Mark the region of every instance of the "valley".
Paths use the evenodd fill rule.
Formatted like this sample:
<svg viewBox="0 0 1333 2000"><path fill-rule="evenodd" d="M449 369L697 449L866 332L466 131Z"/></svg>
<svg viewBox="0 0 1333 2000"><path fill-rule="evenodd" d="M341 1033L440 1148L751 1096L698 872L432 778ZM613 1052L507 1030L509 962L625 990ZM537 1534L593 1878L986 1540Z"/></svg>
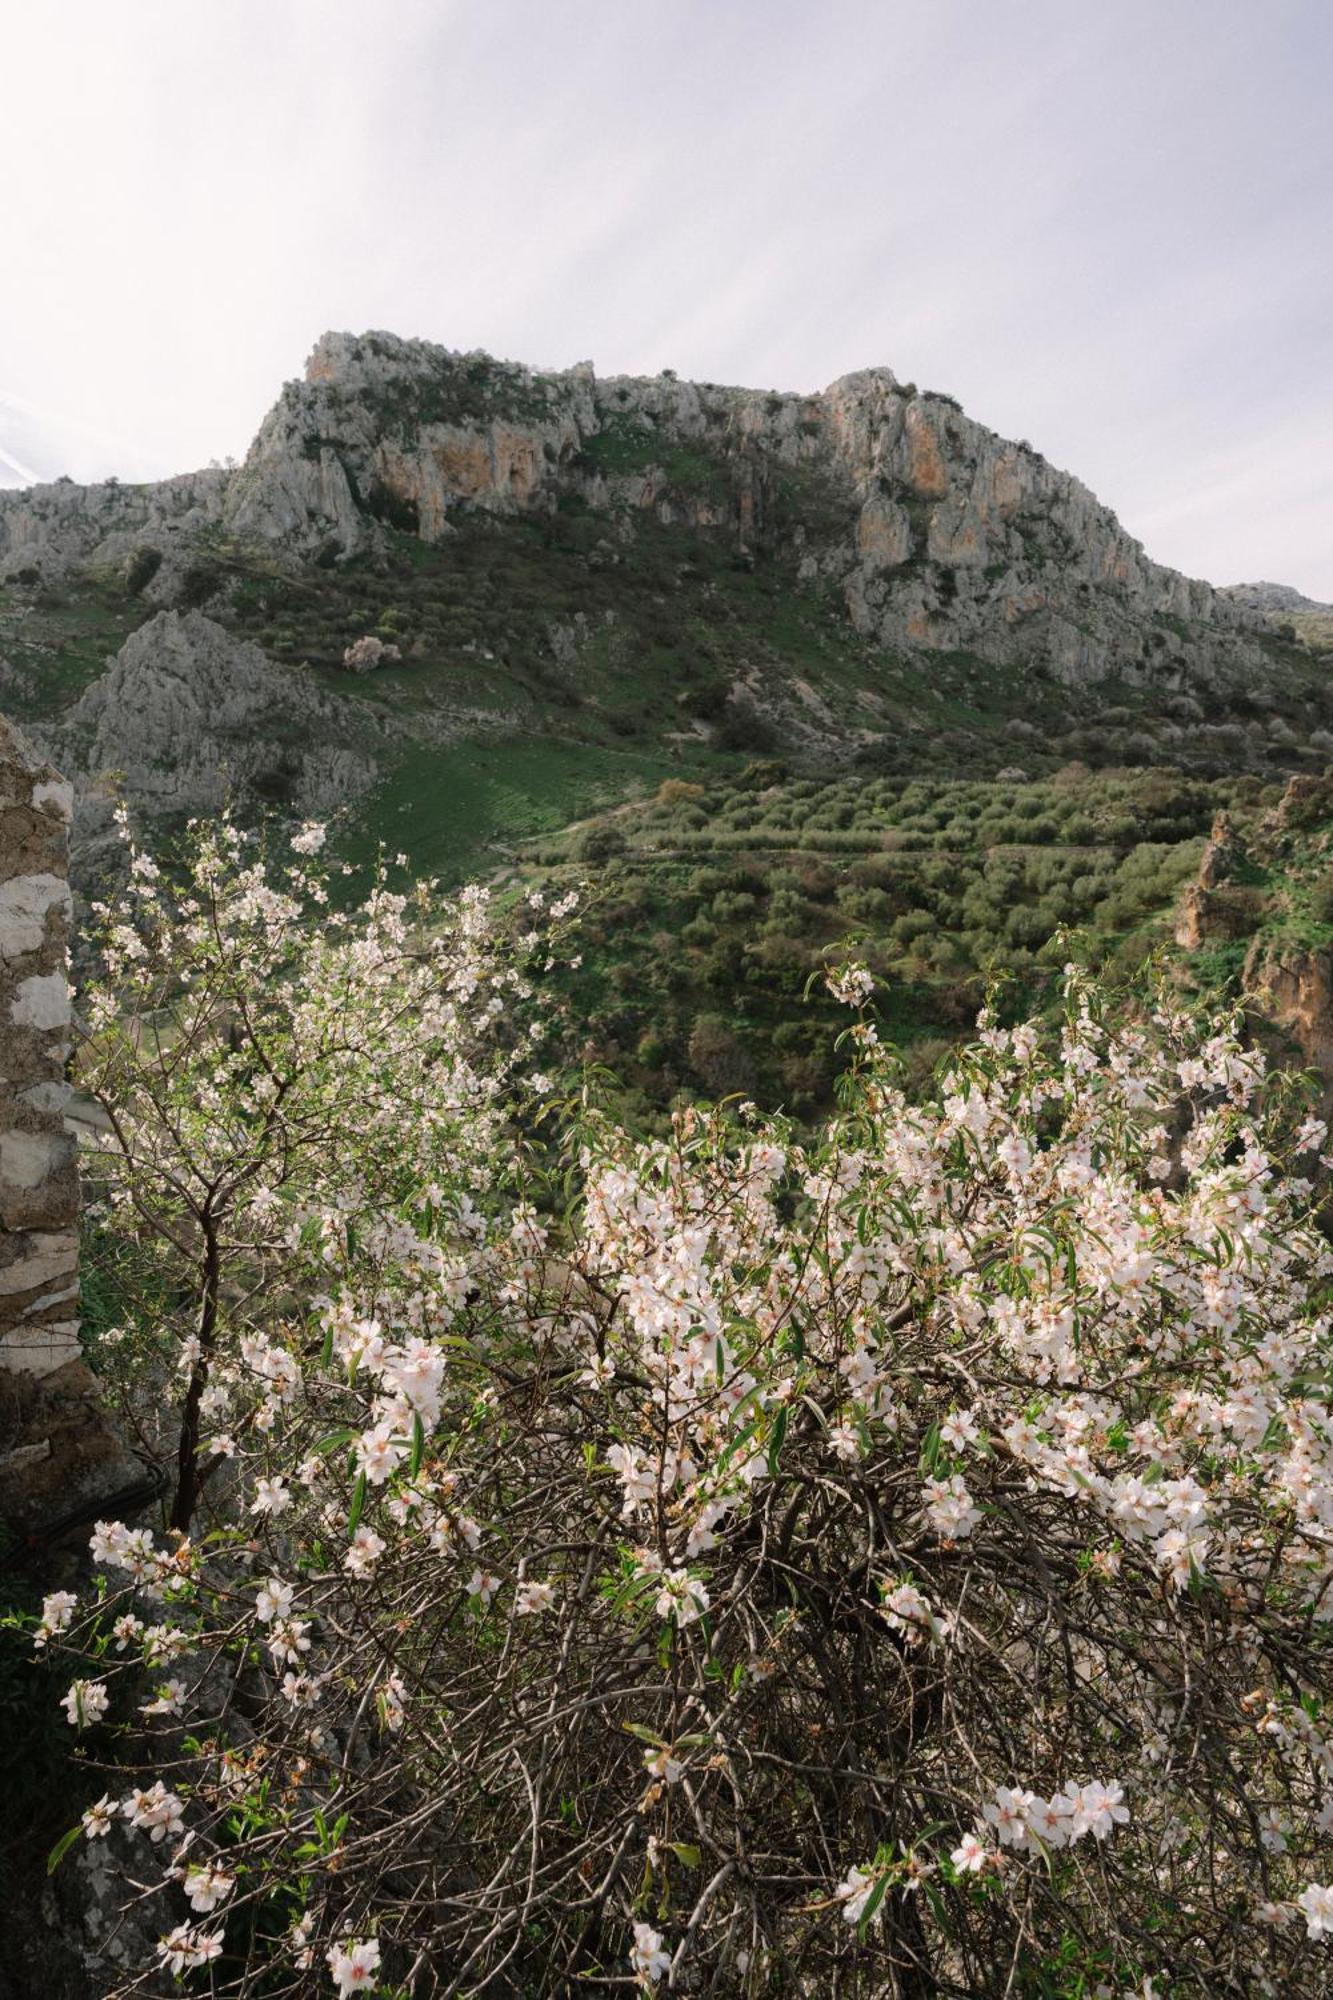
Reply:
<svg viewBox="0 0 1333 2000"><path fill-rule="evenodd" d="M244 817L328 817L338 852L363 867L382 849L445 891L480 877L504 896L579 883L589 892L582 961L564 977L568 1060L594 1063L625 1112L654 1123L684 1094L734 1090L805 1119L829 1109L837 1075L820 968L850 938L882 981L883 1026L919 1083L998 982L1031 1006L1073 949L1122 980L1169 956L1187 982L1239 999L1274 933L1325 951L1324 818L1302 828L1295 900L1258 870L1222 925L1195 937L1179 911L1219 811L1260 842L1290 779L1321 775L1333 751L1326 609L1274 585L1216 591L1156 567L1079 482L969 420L952 400L871 369L806 398L655 379L599 381L589 364L557 376L382 335L329 335L279 399L245 462L145 488L56 486L0 496L0 699L77 783L75 883L90 892L115 868L110 809L117 793L160 835L231 797ZM366 639L379 663L358 673L344 657Z"/></svg>

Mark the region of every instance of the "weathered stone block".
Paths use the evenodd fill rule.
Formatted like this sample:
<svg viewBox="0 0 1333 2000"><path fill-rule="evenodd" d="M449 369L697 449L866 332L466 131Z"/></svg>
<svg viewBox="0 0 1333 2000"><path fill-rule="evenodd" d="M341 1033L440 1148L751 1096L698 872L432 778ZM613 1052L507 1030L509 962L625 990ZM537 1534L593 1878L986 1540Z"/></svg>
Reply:
<svg viewBox="0 0 1333 2000"><path fill-rule="evenodd" d="M81 1353L77 1319L53 1323L22 1324L0 1337L0 1369L44 1377L78 1359Z"/></svg>
<svg viewBox="0 0 1333 2000"><path fill-rule="evenodd" d="M33 787L32 804L38 810L54 812L60 819L67 823L73 819L74 788L72 784L58 780L40 782Z"/></svg>
<svg viewBox="0 0 1333 2000"><path fill-rule="evenodd" d="M0 1134L0 1183L27 1190L34 1188L69 1165L73 1157L73 1142L64 1133L12 1131Z"/></svg>
<svg viewBox="0 0 1333 2000"><path fill-rule="evenodd" d="M67 977L62 971L30 976L18 984L10 1009L10 1018L13 1025L43 1030L67 1028L71 1020L71 1006Z"/></svg>
<svg viewBox="0 0 1333 2000"><path fill-rule="evenodd" d="M40 951L48 935L48 923L53 911L67 923L73 906L68 882L51 873L18 875L0 883L0 957L16 958Z"/></svg>
<svg viewBox="0 0 1333 2000"><path fill-rule="evenodd" d="M11 1294L36 1292L53 1284L75 1268L78 1249L77 1231L71 1230L54 1232L8 1232L0 1236L0 1299Z"/></svg>

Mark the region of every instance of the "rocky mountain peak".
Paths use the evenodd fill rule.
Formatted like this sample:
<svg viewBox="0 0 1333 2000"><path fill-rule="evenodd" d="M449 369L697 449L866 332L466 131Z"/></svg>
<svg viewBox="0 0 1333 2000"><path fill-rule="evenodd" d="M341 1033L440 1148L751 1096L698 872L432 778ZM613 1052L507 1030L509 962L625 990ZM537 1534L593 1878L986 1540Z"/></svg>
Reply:
<svg viewBox="0 0 1333 2000"><path fill-rule="evenodd" d="M172 604L179 551L212 534L280 551L285 561L339 564L382 548L389 530L439 544L464 515L540 516L574 504L602 510L624 537L646 516L731 538L741 556L761 548L789 559L798 585L836 593L854 630L869 643L905 651L957 653L1076 686L1113 677L1179 688L1198 679L1233 682L1264 671L1252 639L1269 608L1237 591L1222 593L1154 563L1094 494L1027 444L1005 440L968 416L952 398L902 382L887 366L853 372L816 394L758 391L658 376L598 378L591 363L551 372L382 332L328 332L317 342L301 378L286 384L240 468L137 488L46 488L0 497L0 576L130 562L139 547L170 559L154 598Z"/></svg>
<svg viewBox="0 0 1333 2000"><path fill-rule="evenodd" d="M953 398L902 383L888 367L853 372L816 394L765 392L678 380L675 376L597 378L590 364L552 373L383 333L328 333L317 344L301 381L288 384L227 491L221 512L228 528L337 561L373 545L381 523L439 542L463 510L505 514L548 511L572 499L607 508L629 526L645 511L733 534L742 548L774 529L779 500L801 489L819 529L786 507L806 581L833 582L857 631L879 644L939 651L969 650L998 665L1035 665L1067 682L1161 677L1165 668L1243 672L1258 666L1243 639L1258 613L1246 603L1155 564L1088 489L1025 443L1009 442L967 416Z"/></svg>

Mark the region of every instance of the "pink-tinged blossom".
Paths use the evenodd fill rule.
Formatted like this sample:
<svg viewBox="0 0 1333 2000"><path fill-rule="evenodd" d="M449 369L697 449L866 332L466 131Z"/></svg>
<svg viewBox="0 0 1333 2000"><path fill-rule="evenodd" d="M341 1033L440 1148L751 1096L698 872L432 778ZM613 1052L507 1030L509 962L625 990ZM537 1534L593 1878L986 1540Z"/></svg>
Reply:
<svg viewBox="0 0 1333 2000"><path fill-rule="evenodd" d="M117 1803L105 1794L82 1814L82 1823L86 1837L91 1840L106 1837L118 1811Z"/></svg>
<svg viewBox="0 0 1333 2000"><path fill-rule="evenodd" d="M710 1601L706 1587L683 1568L677 1568L663 1574L655 1604L657 1616L664 1619L673 1617L679 1627L684 1628L696 1623L709 1608Z"/></svg>
<svg viewBox="0 0 1333 2000"><path fill-rule="evenodd" d="M880 1609L891 1628L899 1632L912 1644L926 1640L937 1641L947 1637L952 1629L952 1619L938 1615L923 1594L910 1582L903 1582L885 1589Z"/></svg>
<svg viewBox="0 0 1333 2000"><path fill-rule="evenodd" d="M146 1716L173 1716L182 1713L187 1697L186 1684L178 1678L173 1678L160 1687L155 1697L140 1705L140 1712Z"/></svg>
<svg viewBox="0 0 1333 2000"><path fill-rule="evenodd" d="M136 1789L122 1805L122 1810L132 1826L147 1833L154 1844L160 1843L167 1835L180 1833L183 1829L183 1802L159 1780L146 1789Z"/></svg>
<svg viewBox="0 0 1333 2000"><path fill-rule="evenodd" d="M40 1621L34 1636L34 1647L40 1649L46 1645L50 1638L68 1629L78 1602L76 1594L66 1591L58 1591L50 1594L44 1599Z"/></svg>
<svg viewBox="0 0 1333 2000"><path fill-rule="evenodd" d="M206 1934L187 1924L180 1924L158 1942L158 1953L164 1969L177 1978L215 1960L221 1955L223 1947L223 1933Z"/></svg>
<svg viewBox="0 0 1333 2000"><path fill-rule="evenodd" d="M483 1608L487 1608L501 1587L501 1578L479 1566L472 1573L467 1585L468 1594L476 1598Z"/></svg>
<svg viewBox="0 0 1333 2000"><path fill-rule="evenodd" d="M212 1861L186 1869L183 1884L184 1892L193 1910L199 1913L210 1913L228 1898L235 1886L235 1876L227 1871L219 1860Z"/></svg>
<svg viewBox="0 0 1333 2000"><path fill-rule="evenodd" d="M358 1941L347 1939L327 1950L326 1960L340 1999L345 2000L345 1996L373 1991L377 1982L381 1959L380 1945L376 1939Z"/></svg>
<svg viewBox="0 0 1333 2000"><path fill-rule="evenodd" d="M372 1575L385 1549L385 1541L372 1529L364 1525L359 1525L343 1560L343 1568L355 1578L364 1578Z"/></svg>
<svg viewBox="0 0 1333 2000"><path fill-rule="evenodd" d="M289 1668L284 1674L282 1685L283 1698L295 1709L310 1709L317 1704L320 1683L317 1677L304 1673L299 1673Z"/></svg>
<svg viewBox="0 0 1333 2000"><path fill-rule="evenodd" d="M1104 1840L1117 1825L1127 1823L1130 1817L1129 1808L1123 1804L1123 1788L1117 1783L1106 1785L1095 1781L1080 1787L1069 1794L1072 1810L1074 1840L1089 1832L1098 1840Z"/></svg>
<svg viewBox="0 0 1333 2000"><path fill-rule="evenodd" d="M671 1956L664 1948L661 1934L646 1924L637 1922L633 1925L633 1943L630 1955L632 1971L641 1984L654 1985L670 1970Z"/></svg>
<svg viewBox="0 0 1333 2000"><path fill-rule="evenodd" d="M278 1578L270 1577L259 1588L256 1598L256 1615L261 1622L270 1623L276 1620L285 1618L290 1614L294 1600L294 1587Z"/></svg>
<svg viewBox="0 0 1333 2000"><path fill-rule="evenodd" d="M105 1683L97 1680L75 1679L62 1701L69 1724L79 1730L92 1726L106 1714L110 1700L109 1692Z"/></svg>
<svg viewBox="0 0 1333 2000"><path fill-rule="evenodd" d="M853 1866L834 1890L835 1897L842 1903L844 1921L853 1926L859 1923L880 1879L877 1875ZM883 1906L881 1902L872 1921L878 1921Z"/></svg>
<svg viewBox="0 0 1333 2000"><path fill-rule="evenodd" d="M1036 1802L1036 1794L1021 1787L996 1787L995 1798L984 1807L984 1816L1001 1845L1023 1849L1028 1846L1029 1812Z"/></svg>
<svg viewBox="0 0 1333 2000"><path fill-rule="evenodd" d="M309 1621L294 1619L275 1620L270 1629L267 1642L270 1654L277 1664L299 1665L301 1656L311 1650Z"/></svg>
<svg viewBox="0 0 1333 2000"><path fill-rule="evenodd" d="M250 1505L250 1512L257 1515L278 1516L287 1511L292 1503L292 1495L285 1481L280 1477L261 1477L256 1480L255 1495Z"/></svg>
<svg viewBox="0 0 1333 2000"><path fill-rule="evenodd" d="M977 1443L980 1437L980 1428L975 1415L971 1409L954 1409L940 1423L940 1440L952 1450L960 1452Z"/></svg>
<svg viewBox="0 0 1333 2000"><path fill-rule="evenodd" d="M875 981L868 968L859 962L852 962L840 968L830 970L825 976L825 985L834 998L843 1004L859 1008L867 1002L874 990Z"/></svg>
<svg viewBox="0 0 1333 2000"><path fill-rule="evenodd" d="M406 1710L407 1686L401 1675L395 1671L390 1673L380 1690L377 1698L380 1717L384 1728L391 1733L396 1733L402 1729L406 1720Z"/></svg>
<svg viewBox="0 0 1333 2000"><path fill-rule="evenodd" d="M125 1613L115 1620L112 1626L112 1634L117 1652L122 1652L139 1640L145 1629L142 1621L134 1613Z"/></svg>
<svg viewBox="0 0 1333 2000"><path fill-rule="evenodd" d="M1314 1941L1333 1934L1333 1886L1310 1883L1295 1899L1296 1906L1305 1919L1308 1937Z"/></svg>
<svg viewBox="0 0 1333 2000"><path fill-rule="evenodd" d="M356 1468L373 1487L384 1484L408 1457L407 1443L395 1434L393 1426L388 1421L374 1426L357 1440L354 1453Z"/></svg>
<svg viewBox="0 0 1333 2000"><path fill-rule="evenodd" d="M954 1473L943 1479L928 1481L924 1490L924 1500L928 1521L937 1534L949 1540L958 1541L970 1536L983 1517L981 1512L975 1505L962 1475Z"/></svg>

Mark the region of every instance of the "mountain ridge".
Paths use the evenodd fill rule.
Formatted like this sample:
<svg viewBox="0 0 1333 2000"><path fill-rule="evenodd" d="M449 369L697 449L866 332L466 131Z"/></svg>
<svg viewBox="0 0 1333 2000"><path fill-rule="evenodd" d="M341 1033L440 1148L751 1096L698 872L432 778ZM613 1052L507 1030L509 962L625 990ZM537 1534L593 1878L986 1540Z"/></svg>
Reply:
<svg viewBox="0 0 1333 2000"><path fill-rule="evenodd" d="M665 508L703 528L734 528L741 549L772 530L783 485L823 483L839 529L803 555L804 580L834 582L855 630L879 643L937 653L966 648L997 665L1036 663L1069 682L1156 673L1163 640L1138 628L1156 618L1204 628L1224 656L1252 624L1248 605L1154 562L1086 486L1026 444L1003 440L940 392L921 393L884 367L853 372L813 395L757 391L659 378L597 377L590 363L550 374L389 334L323 335L300 378L285 384L242 464L142 486L44 487L0 496L0 577L124 560L128 543L154 537L167 545L211 527L306 558L340 561L375 548L384 521L436 542L461 508L503 515L548 509L571 495L625 514Z"/></svg>
<svg viewBox="0 0 1333 2000"><path fill-rule="evenodd" d="M1307 767L1333 710L1318 663L1269 612L1154 563L1089 489L1024 442L1011 442L885 368L856 371L812 395L690 383L673 376L599 378L590 362L551 372L390 335L332 333L317 342L302 377L285 384L242 463L137 486L60 482L0 498L0 700L40 734L95 804L113 768L149 818L215 808L206 762L227 768L255 811L359 803L362 828L447 874L478 867L524 798L495 781L489 746L500 744L545 800L543 827L616 801L616 787L777 753L805 769L1049 774L1071 759L1102 765L1172 762L1194 772ZM117 707L133 689L152 766ZM450 795L486 804L463 825ZM300 717L325 718L307 747Z"/></svg>

